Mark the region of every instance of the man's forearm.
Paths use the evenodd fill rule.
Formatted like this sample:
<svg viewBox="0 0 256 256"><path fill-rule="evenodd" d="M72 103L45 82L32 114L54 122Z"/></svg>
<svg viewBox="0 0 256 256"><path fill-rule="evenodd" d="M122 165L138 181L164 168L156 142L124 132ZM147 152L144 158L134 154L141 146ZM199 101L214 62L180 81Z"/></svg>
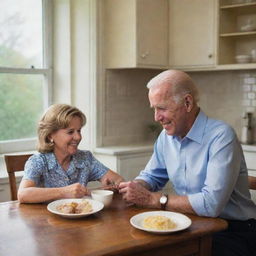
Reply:
<svg viewBox="0 0 256 256"><path fill-rule="evenodd" d="M169 210L186 213L196 214L191 205L189 201L187 196L171 195L169 195L168 198L168 202L166 208L168 210Z"/></svg>

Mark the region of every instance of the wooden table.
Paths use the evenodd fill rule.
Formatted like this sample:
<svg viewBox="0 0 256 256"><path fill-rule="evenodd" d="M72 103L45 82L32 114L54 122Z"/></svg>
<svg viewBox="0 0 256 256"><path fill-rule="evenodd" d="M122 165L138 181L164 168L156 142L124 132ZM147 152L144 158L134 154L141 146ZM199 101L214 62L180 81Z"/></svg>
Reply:
<svg viewBox="0 0 256 256"><path fill-rule="evenodd" d="M48 212L45 204L20 204L16 201L10 202L0 203L0 255L11 256L71 256L120 255L138 255L142 256L147 255L197 255L206 256L211 254L211 237L213 233L225 229L227 225L226 221L216 218L208 218L186 215L192 219L192 225L186 230L165 235L158 235L135 229L130 225L129 221L132 216L142 212L151 210L126 205L121 199L119 195L116 195L111 206L93 215L78 219L66 219Z"/></svg>

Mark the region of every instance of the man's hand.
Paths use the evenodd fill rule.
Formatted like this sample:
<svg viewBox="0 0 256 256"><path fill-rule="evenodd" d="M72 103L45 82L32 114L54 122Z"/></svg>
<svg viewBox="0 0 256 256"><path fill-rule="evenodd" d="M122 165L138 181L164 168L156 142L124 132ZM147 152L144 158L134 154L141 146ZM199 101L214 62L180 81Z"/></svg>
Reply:
<svg viewBox="0 0 256 256"><path fill-rule="evenodd" d="M119 185L119 193L121 193L125 201L134 203L134 204L145 207L154 208L159 208L159 202L160 194L151 192L143 186L138 182L134 181L130 181L128 182L121 182Z"/></svg>

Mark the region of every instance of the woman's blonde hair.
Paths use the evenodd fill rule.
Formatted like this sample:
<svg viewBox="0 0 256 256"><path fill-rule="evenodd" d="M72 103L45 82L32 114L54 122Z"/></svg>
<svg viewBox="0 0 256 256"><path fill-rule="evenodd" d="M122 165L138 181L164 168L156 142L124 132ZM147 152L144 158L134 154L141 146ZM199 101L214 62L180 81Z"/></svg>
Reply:
<svg viewBox="0 0 256 256"><path fill-rule="evenodd" d="M44 153L52 152L54 147L54 145L50 140L49 136L60 129L64 129L68 127L73 117L78 117L82 120L81 121L83 127L86 123L86 117L78 108L65 104L55 104L50 106L44 114L39 122L37 131L38 133L38 143L37 148L39 152Z"/></svg>

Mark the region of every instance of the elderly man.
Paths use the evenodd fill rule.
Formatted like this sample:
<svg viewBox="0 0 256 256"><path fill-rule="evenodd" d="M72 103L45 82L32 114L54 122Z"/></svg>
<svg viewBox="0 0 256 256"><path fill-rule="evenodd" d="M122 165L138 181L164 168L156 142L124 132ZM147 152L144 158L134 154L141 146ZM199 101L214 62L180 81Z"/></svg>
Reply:
<svg viewBox="0 0 256 256"><path fill-rule="evenodd" d="M122 182L119 187L124 199L144 207L157 208L212 217L220 217L229 221L229 227L227 231L216 234L213 241L213 255L253 255L252 250L256 250L256 206L250 198L248 186L248 174L241 146L233 129L227 124L221 121L208 118L198 105L198 91L192 79L185 72L174 70L167 70L154 77L147 85L149 91L148 95L151 106L154 110L155 120L161 124L163 129L154 146L154 152L146 167L134 181ZM166 195L158 191L162 189L169 179L172 182L176 195Z"/></svg>

